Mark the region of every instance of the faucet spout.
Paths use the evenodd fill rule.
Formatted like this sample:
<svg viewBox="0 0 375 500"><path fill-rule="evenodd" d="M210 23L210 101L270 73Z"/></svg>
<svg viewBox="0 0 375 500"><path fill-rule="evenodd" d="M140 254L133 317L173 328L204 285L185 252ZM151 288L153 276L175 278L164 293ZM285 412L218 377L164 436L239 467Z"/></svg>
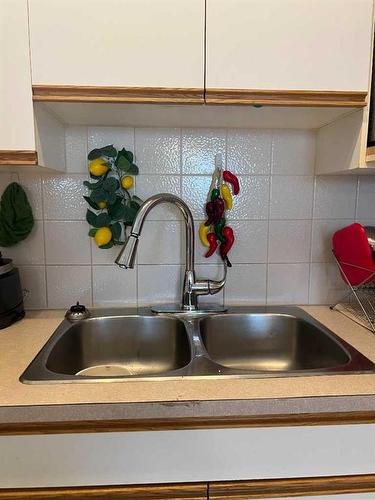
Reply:
<svg viewBox="0 0 375 500"><path fill-rule="evenodd" d="M142 204L134 220L130 235L115 261L116 264L124 268L133 268L138 244L138 239L141 234L144 222L149 212L156 206L163 203L171 203L179 209L184 217L186 230L186 268L190 271L194 271L194 224L192 215L190 209L183 200L173 194L165 193L161 193L150 197Z"/></svg>
<svg viewBox="0 0 375 500"><path fill-rule="evenodd" d="M185 224L186 238L186 265L182 295L181 309L191 311L198 309L198 296L205 294L214 294L219 292L223 287L225 283L226 269L224 278L221 282L216 282L209 280L196 280L194 268L194 221L190 209L184 201L175 195L167 193L161 193L150 197L142 204L135 218L128 238L115 261L118 266L125 269L134 267L139 238L140 238L144 222L149 212L156 206L163 203L171 203L179 209L183 216Z"/></svg>

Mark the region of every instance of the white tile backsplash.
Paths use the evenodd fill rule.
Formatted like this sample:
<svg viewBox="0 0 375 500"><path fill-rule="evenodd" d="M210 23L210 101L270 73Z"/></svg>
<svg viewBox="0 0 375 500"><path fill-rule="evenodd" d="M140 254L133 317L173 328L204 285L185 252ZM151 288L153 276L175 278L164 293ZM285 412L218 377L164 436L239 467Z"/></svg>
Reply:
<svg viewBox="0 0 375 500"><path fill-rule="evenodd" d="M43 221L35 221L31 232L26 240L20 242L13 246L5 248L6 247L0 247L1 252L7 257L12 259L16 265L44 265L45 261L43 227Z"/></svg>
<svg viewBox="0 0 375 500"><path fill-rule="evenodd" d="M85 220L86 204L81 197L85 191L81 183L87 176L87 154L92 148L110 144L132 150L141 171L135 182L135 194L144 199L156 193L167 192L183 197L191 209L196 221L196 276L220 279L222 269L220 257L204 258L205 249L199 241L198 228L205 215L204 207L214 165L214 155L221 151L226 167L239 175L241 194L234 198L234 208L227 212L227 223L233 228L236 240L229 256L234 266L228 270L228 280L224 293L201 299L207 302L224 302L228 304L327 303L335 300L342 291L342 281L331 259L330 241L334 231L354 221L375 224L375 177L337 176L314 176L315 133L311 131L291 130L194 129L68 126L66 130L67 174L0 173L0 193L12 181L20 182L24 187L34 211L36 224L30 236L16 246L2 249L3 254L13 258L20 269L22 283L30 292L25 302L28 308L65 308L77 300L92 305L150 304L180 300L185 248L184 224L180 213L175 207L166 204L155 208L148 215L139 244L138 260L134 270L121 270L112 265L121 247L104 250L97 248L93 239L88 237L89 226Z"/></svg>
<svg viewBox="0 0 375 500"><path fill-rule="evenodd" d="M135 151L136 163L143 174L154 174L158 175L167 174L180 174L181 166L180 158L181 154L181 133L180 129L155 128L141 128L135 130Z"/></svg>
<svg viewBox="0 0 375 500"><path fill-rule="evenodd" d="M44 217L50 220L85 220L86 213L88 206L83 196L89 194L88 189L83 185L83 181L88 180L88 175L67 175L53 176L47 175L42 179L43 185Z"/></svg>
<svg viewBox="0 0 375 500"><path fill-rule="evenodd" d="M137 301L137 276L136 270L123 270L112 264L113 265L93 266L93 300L96 306L108 306L121 307L125 305L130 306L136 305Z"/></svg>
<svg viewBox="0 0 375 500"><path fill-rule="evenodd" d="M134 152L134 129L129 127L99 127L95 126L93 127L88 127L87 131L88 141L87 151L90 152L92 149L101 147L112 144L118 149L123 147Z"/></svg>
<svg viewBox="0 0 375 500"><path fill-rule="evenodd" d="M239 195L234 197L233 208L228 215L230 219L235 219L239 220L244 219L267 219L269 211L269 204L270 176L256 176L238 176L240 184L240 191Z"/></svg>
<svg viewBox="0 0 375 500"><path fill-rule="evenodd" d="M45 266L19 266L20 278L24 292L24 304L27 309L41 309L47 307L46 278Z"/></svg>
<svg viewBox="0 0 375 500"><path fill-rule="evenodd" d="M181 197L181 180L180 176L174 175L143 175L142 171L136 179L136 195L144 200L153 195L159 193L170 193ZM172 205L165 205L161 206L158 206L152 209L148 215L147 220L175 220L181 216L180 213L176 207Z"/></svg>
<svg viewBox="0 0 375 500"><path fill-rule="evenodd" d="M182 275L183 270L181 265L138 265L138 304L141 306L146 306L158 303L168 303L179 302L181 299Z"/></svg>
<svg viewBox="0 0 375 500"><path fill-rule="evenodd" d="M237 129L229 129L227 137L227 168L234 173L239 174L269 174L271 167L271 155L272 131L260 131Z"/></svg>
<svg viewBox="0 0 375 500"><path fill-rule="evenodd" d="M314 171L315 153L315 135L313 131L299 130L275 130L273 137L273 158L272 173L282 175L313 175Z"/></svg>
<svg viewBox="0 0 375 500"><path fill-rule="evenodd" d="M83 126L74 125L72 126L66 127L65 132L66 165L67 173L87 173L88 169L87 158L87 127Z"/></svg>
<svg viewBox="0 0 375 500"><path fill-rule="evenodd" d="M314 218L319 219L354 219L356 210L357 188L357 177L353 176L318 176L316 179L315 191L314 210Z"/></svg>
<svg viewBox="0 0 375 500"><path fill-rule="evenodd" d="M54 309L60 308L64 309L78 301L82 304L88 305L92 305L92 271L91 266L47 266L47 288L48 294L47 299L48 307Z"/></svg>
<svg viewBox="0 0 375 500"><path fill-rule="evenodd" d="M228 277L224 292L225 299L225 303L233 305L254 304L266 304L267 268L266 264L234 264L232 268L228 270Z"/></svg>
<svg viewBox="0 0 375 500"><path fill-rule="evenodd" d="M222 129L202 129L182 129L182 173L186 175L197 174L207 174L211 176L215 155L221 153L225 162L226 138L226 131Z"/></svg>
<svg viewBox="0 0 375 500"><path fill-rule="evenodd" d="M357 220L368 219L375 219L375 177L368 177L366 176L359 179L358 203L357 212Z"/></svg>
<svg viewBox="0 0 375 500"><path fill-rule="evenodd" d="M139 241L137 255L139 264L179 264L183 261L185 245L185 235L182 229L182 222L178 221L147 221L146 219L142 231L142 236Z"/></svg>
<svg viewBox="0 0 375 500"><path fill-rule="evenodd" d="M58 265L63 264L68 265L91 264L91 250L90 239L88 236L88 224L83 221L45 221L45 235L46 265Z"/></svg>
<svg viewBox="0 0 375 500"><path fill-rule="evenodd" d="M308 303L309 281L309 264L297 263L289 264L269 264L268 269L268 278L267 301L268 304L296 304L294 303L304 304Z"/></svg>
<svg viewBox="0 0 375 500"><path fill-rule="evenodd" d="M312 215L313 190L314 182L314 178L310 176L272 176L271 185L271 192L270 215L270 219L311 219Z"/></svg>
<svg viewBox="0 0 375 500"><path fill-rule="evenodd" d="M291 263L310 262L311 232L311 221L298 221L270 221L269 230L269 244L268 261L271 263Z"/></svg>

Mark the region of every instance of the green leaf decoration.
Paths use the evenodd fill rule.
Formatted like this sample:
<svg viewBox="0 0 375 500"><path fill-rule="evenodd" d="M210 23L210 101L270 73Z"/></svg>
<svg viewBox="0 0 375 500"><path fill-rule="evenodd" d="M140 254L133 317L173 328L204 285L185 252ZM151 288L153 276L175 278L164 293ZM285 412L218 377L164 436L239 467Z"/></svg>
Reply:
<svg viewBox="0 0 375 500"><path fill-rule="evenodd" d="M110 192L115 192L119 187L119 182L116 178L112 177L107 177L103 183L102 187L105 191Z"/></svg>
<svg viewBox="0 0 375 500"><path fill-rule="evenodd" d="M97 149L97 148L90 151L90 153L88 155L88 160L91 161L100 158L102 156L101 149Z"/></svg>
<svg viewBox="0 0 375 500"><path fill-rule="evenodd" d="M111 248L115 245L123 245L125 241L121 241L122 232L123 227L131 226L138 211L143 202L139 197L133 196L125 189L121 185L121 179L124 174L129 175L137 175L139 172L138 166L134 164L134 154L124 148L118 151L112 144L100 148L96 148L89 152L88 157L89 162L98 158L108 167L108 171L102 176L95 176L90 173L90 178L94 181L84 181L83 184L89 191L89 195L83 197L88 204L96 213L89 209L87 210L86 217L87 222L92 226L88 233L90 237L95 237L98 228L107 226L111 229L112 235L112 239L108 244L100 246L101 250ZM107 207L99 213L99 202L105 202Z"/></svg>
<svg viewBox="0 0 375 500"><path fill-rule="evenodd" d="M133 162L129 167L127 171L130 174L134 175L138 175L139 171L138 167Z"/></svg>
<svg viewBox="0 0 375 500"><path fill-rule="evenodd" d="M108 214L104 213L102 213L98 215L96 219L96 224L93 226L98 228L108 226L110 225L111 220Z"/></svg>
<svg viewBox="0 0 375 500"><path fill-rule="evenodd" d="M128 223L133 223L135 217L137 212L137 210L131 207L127 206L125 206L124 209L124 220Z"/></svg>
<svg viewBox="0 0 375 500"><path fill-rule="evenodd" d="M110 205L112 205L116 202L117 198L116 192L112 192L112 193L107 192L107 203Z"/></svg>
<svg viewBox="0 0 375 500"><path fill-rule="evenodd" d="M140 206L136 201L132 200L130 202L130 207L137 211L139 210Z"/></svg>
<svg viewBox="0 0 375 500"><path fill-rule="evenodd" d="M104 177L98 181L94 183L90 183L89 181L84 181L83 184L86 187L91 190L96 189L102 185L105 179Z"/></svg>
<svg viewBox="0 0 375 500"><path fill-rule="evenodd" d="M124 210L123 199L119 196L117 196L115 201L112 205L108 206L108 213L111 219L116 221L117 220L121 220L124 216Z"/></svg>
<svg viewBox="0 0 375 500"><path fill-rule="evenodd" d="M114 240L116 241L120 240L122 229L121 225L118 221L111 226L112 235Z"/></svg>
<svg viewBox="0 0 375 500"><path fill-rule="evenodd" d="M124 153L124 155L128 160L131 164L133 162L134 156L132 152L130 151L126 151L128 150L123 149Z"/></svg>
<svg viewBox="0 0 375 500"><path fill-rule="evenodd" d="M125 156L122 156L118 158L117 164L116 166L121 170L125 172L128 172L130 167L131 167L131 163L129 161Z"/></svg>
<svg viewBox="0 0 375 500"><path fill-rule="evenodd" d="M86 219L88 223L92 226L96 227L100 227L98 226L97 225L97 215L90 210L88 209L86 213Z"/></svg>
<svg viewBox="0 0 375 500"><path fill-rule="evenodd" d="M88 203L90 207L96 210L99 210L99 208L97 204L93 201L89 198L91 197L84 196L83 197L87 203Z"/></svg>
<svg viewBox="0 0 375 500"><path fill-rule="evenodd" d="M143 204L143 200L137 196L135 195L134 194L131 198L131 202L132 201L136 202L139 206Z"/></svg>
<svg viewBox="0 0 375 500"><path fill-rule="evenodd" d="M91 179L95 180L99 180L105 178L105 176L97 176L93 175L90 171L90 175L89 173Z"/></svg>
<svg viewBox="0 0 375 500"><path fill-rule="evenodd" d="M102 245L98 247L101 249L109 249L113 247L114 246L114 242L111 240L110 242L105 245Z"/></svg>
<svg viewBox="0 0 375 500"><path fill-rule="evenodd" d="M90 195L90 199L93 203L97 204L101 201L103 201L107 202L107 199L108 193L101 188L100 188L92 191Z"/></svg>
<svg viewBox="0 0 375 500"><path fill-rule="evenodd" d="M105 156L113 158L116 157L118 153L116 148L112 145L110 145L100 148L101 153L104 157Z"/></svg>

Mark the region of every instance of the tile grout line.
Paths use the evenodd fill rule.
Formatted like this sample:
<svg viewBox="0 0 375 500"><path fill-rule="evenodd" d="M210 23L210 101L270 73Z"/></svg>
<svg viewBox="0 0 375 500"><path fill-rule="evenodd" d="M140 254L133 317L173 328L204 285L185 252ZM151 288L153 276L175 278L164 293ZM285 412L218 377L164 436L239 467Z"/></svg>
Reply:
<svg viewBox="0 0 375 500"><path fill-rule="evenodd" d="M265 278L266 283L265 298L265 304L268 304L269 294L269 277L270 271L269 267L270 263L269 264L270 241L270 231L271 209L272 185L272 175L274 164L274 132L273 128L271 134L270 155L270 159L269 182L268 203L267 214L268 212L267 225L267 236L266 259L266 274Z"/></svg>
<svg viewBox="0 0 375 500"><path fill-rule="evenodd" d="M44 263L44 272L45 292L45 299L47 310L49 307L48 284L47 273L47 262L46 241L45 218L44 194L44 181L42 177L41 175L39 180L40 184L41 192L41 204L43 220L42 228L43 230L43 241Z"/></svg>
<svg viewBox="0 0 375 500"><path fill-rule="evenodd" d="M94 279L93 258L93 240L94 239L90 238L90 269L91 289L91 305L94 306ZM88 127L85 127L86 133L85 150L85 160L87 164L88 148ZM87 178L87 174L86 172L86 176Z"/></svg>
<svg viewBox="0 0 375 500"><path fill-rule="evenodd" d="M228 167L228 128L226 128L225 131L225 155L224 162L225 168L227 171ZM227 304L226 287L224 285L223 290L222 304L225 308ZM229 273L230 275L230 271L229 269ZM232 218L231 221L232 223Z"/></svg>
<svg viewBox="0 0 375 500"><path fill-rule="evenodd" d="M308 304L310 304L311 296L312 270L313 250L314 223L314 210L315 206L316 184L316 177L315 175L313 186L312 208L311 215L311 219L310 242L309 262L308 285L308 293L307 297L308 301Z"/></svg>
<svg viewBox="0 0 375 500"><path fill-rule="evenodd" d="M315 130L314 135L314 154L313 173L314 177L313 178L313 191L312 196L311 219L310 242L309 267L308 278L307 303L310 304L311 298L312 271L313 248L314 226L315 204L316 191L317 177L315 173L316 171L316 166L317 154L316 150L317 144L317 133Z"/></svg>
<svg viewBox="0 0 375 500"><path fill-rule="evenodd" d="M139 278L139 268L138 257L136 258L135 271L135 303L136 307L139 307L139 282L138 284ZM136 148L137 150L136 132L136 128L138 127L133 127L133 138L134 156L137 163L137 154ZM137 177L135 180L134 194L137 195ZM124 228L124 240L126 236L126 228Z"/></svg>
<svg viewBox="0 0 375 500"><path fill-rule="evenodd" d="M357 176L356 187L356 192L355 209L354 220L357 221L358 215L359 196L360 186L360 178L361 177Z"/></svg>

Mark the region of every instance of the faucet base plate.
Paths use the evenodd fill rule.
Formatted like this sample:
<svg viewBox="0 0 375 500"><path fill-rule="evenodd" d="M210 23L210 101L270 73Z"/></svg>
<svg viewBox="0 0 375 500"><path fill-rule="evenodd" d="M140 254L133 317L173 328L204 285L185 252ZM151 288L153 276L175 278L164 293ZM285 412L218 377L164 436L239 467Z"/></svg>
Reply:
<svg viewBox="0 0 375 500"><path fill-rule="evenodd" d="M158 314L164 314L168 313L175 314L203 314L225 312L229 309L228 308L217 304L204 304L204 306L194 310L190 310L182 309L180 304L163 304L161 305L156 305L151 307L151 312Z"/></svg>

